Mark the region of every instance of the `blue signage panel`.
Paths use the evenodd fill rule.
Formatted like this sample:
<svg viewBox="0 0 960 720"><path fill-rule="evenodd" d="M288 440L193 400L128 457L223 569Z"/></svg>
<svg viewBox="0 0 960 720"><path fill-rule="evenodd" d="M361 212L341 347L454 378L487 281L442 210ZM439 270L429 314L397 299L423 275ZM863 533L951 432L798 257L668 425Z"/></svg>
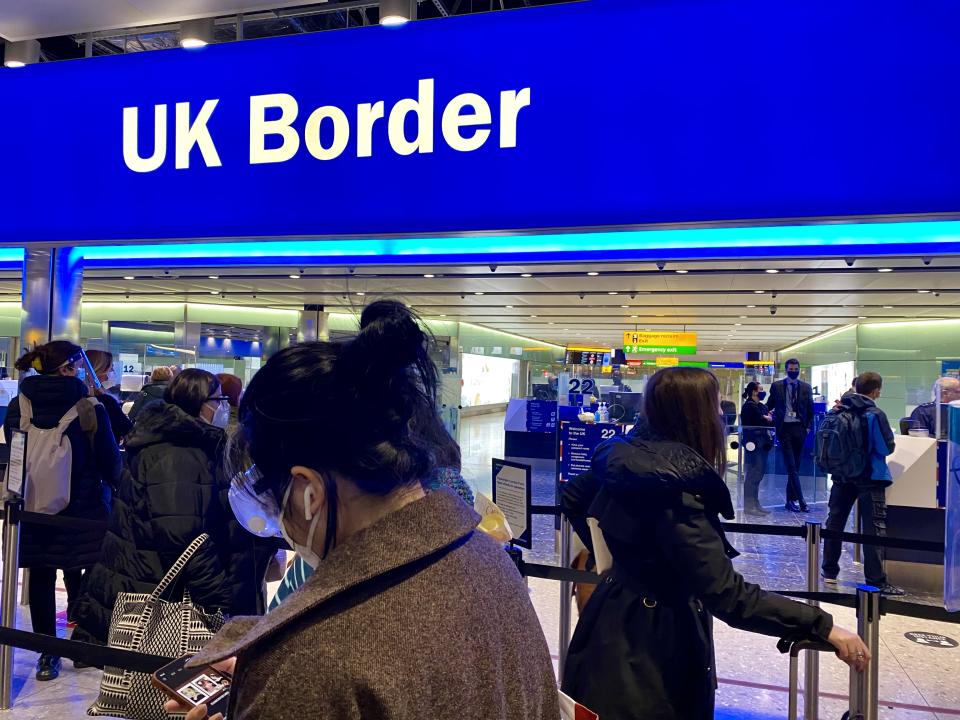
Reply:
<svg viewBox="0 0 960 720"><path fill-rule="evenodd" d="M561 421L560 427L559 482L567 481L590 470L590 464L595 450L603 441L622 435L623 427L619 425L609 424L591 424L578 421Z"/></svg>
<svg viewBox="0 0 960 720"><path fill-rule="evenodd" d="M533 400L526 400L526 428L528 432L547 433L555 433L557 425L557 413L558 403L555 401Z"/></svg>
<svg viewBox="0 0 960 720"><path fill-rule="evenodd" d="M0 156L9 172L1 195L0 242L202 238L268 238L598 227L691 221L731 221L960 211L960 94L947 91L960 75L960 2L931 0L920 7L904 0L820 0L789 4L757 0L695 2L593 0L565 5L411 23L401 29L369 28L36 65L0 72Z"/></svg>

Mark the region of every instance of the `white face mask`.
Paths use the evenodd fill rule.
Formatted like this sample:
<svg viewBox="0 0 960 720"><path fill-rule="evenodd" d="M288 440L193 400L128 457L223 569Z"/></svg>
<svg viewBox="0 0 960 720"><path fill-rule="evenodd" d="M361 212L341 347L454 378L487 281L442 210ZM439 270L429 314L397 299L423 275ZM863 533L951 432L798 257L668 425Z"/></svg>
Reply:
<svg viewBox="0 0 960 720"><path fill-rule="evenodd" d="M291 482L286 491L280 509L280 531L287 543L303 560L306 564L315 569L320 565L321 558L312 548L320 515L314 516L310 509L314 494L313 488L308 484L304 490L304 519L310 522L306 545L296 544L284 525L283 515L291 493L293 483Z"/></svg>
<svg viewBox="0 0 960 720"><path fill-rule="evenodd" d="M205 416L201 415L201 419L213 426L223 429L228 428L230 417L230 411L229 404L225 402L219 402L212 418L213 419L207 420Z"/></svg>

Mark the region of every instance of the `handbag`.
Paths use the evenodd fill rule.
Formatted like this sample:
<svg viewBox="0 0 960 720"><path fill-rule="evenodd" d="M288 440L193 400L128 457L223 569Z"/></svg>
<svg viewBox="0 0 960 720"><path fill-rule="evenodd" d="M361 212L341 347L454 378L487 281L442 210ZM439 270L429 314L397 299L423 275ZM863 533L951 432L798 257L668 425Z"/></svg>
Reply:
<svg viewBox="0 0 960 720"><path fill-rule="evenodd" d="M174 658L197 653L224 624L222 612L208 613L193 603L185 587L180 602L161 600L164 593L174 582L196 552L210 536L203 534L196 538L180 556L151 594L119 593L112 613L107 642L109 647ZM150 675L108 666L104 670L98 698L87 711L88 716L107 716L141 720L169 720L170 716L162 707L169 698L153 685Z"/></svg>

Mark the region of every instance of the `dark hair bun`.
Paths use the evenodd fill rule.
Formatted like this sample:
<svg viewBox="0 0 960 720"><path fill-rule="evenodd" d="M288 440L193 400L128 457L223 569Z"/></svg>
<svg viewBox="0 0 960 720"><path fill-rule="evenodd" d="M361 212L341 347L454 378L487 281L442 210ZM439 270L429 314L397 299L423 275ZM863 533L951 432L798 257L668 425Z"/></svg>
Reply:
<svg viewBox="0 0 960 720"><path fill-rule="evenodd" d="M755 381L751 381L746 387L742 395L743 400L748 400L752 397L752 393L761 385Z"/></svg>
<svg viewBox="0 0 960 720"><path fill-rule="evenodd" d="M77 344L64 340L55 340L48 343L36 346L33 350L29 351L16 361L15 367L18 371L25 372L31 370L35 370L42 374L49 374L54 372L79 353L81 349Z"/></svg>
<svg viewBox="0 0 960 720"><path fill-rule="evenodd" d="M427 337L419 325L415 316L410 309L400 302L392 300L381 300L368 305L361 314L360 325L361 332L357 339L362 345L381 346L385 349L389 348L388 354L393 356L394 362L400 366L415 364L426 345Z"/></svg>

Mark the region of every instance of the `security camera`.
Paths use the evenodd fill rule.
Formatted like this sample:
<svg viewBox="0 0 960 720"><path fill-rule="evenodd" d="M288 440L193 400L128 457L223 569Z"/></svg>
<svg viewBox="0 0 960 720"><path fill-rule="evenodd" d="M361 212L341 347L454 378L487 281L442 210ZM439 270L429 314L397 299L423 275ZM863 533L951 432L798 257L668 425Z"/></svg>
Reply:
<svg viewBox="0 0 960 720"><path fill-rule="evenodd" d="M936 292L936 290L933 294L934 297L940 297L940 292Z"/></svg>
<svg viewBox="0 0 960 720"><path fill-rule="evenodd" d="M579 291L579 297L582 301L585 297L585 294L582 290L580 293Z"/></svg>
<svg viewBox="0 0 960 720"><path fill-rule="evenodd" d="M778 292L775 291L771 293L771 295L772 299L776 299L778 296Z"/></svg>
<svg viewBox="0 0 960 720"><path fill-rule="evenodd" d="M777 306L775 305L771 305L770 308L770 314L772 315L776 315L778 310Z"/></svg>
<svg viewBox="0 0 960 720"><path fill-rule="evenodd" d="M846 257L845 262L848 267L853 267L856 261L856 258L847 258Z"/></svg>
<svg viewBox="0 0 960 720"><path fill-rule="evenodd" d="M463 300L465 299L465 293L461 293L460 296L462 301Z"/></svg>
<svg viewBox="0 0 960 720"><path fill-rule="evenodd" d="M923 256L922 261L925 266L927 266L931 265L933 257L924 257Z"/></svg>
<svg viewBox="0 0 960 720"><path fill-rule="evenodd" d="M657 261L656 264L658 270L664 270L666 266L666 261Z"/></svg>
<svg viewBox="0 0 960 720"><path fill-rule="evenodd" d="M352 275L355 274L356 270L356 268L352 267L348 267L348 273ZM303 270L301 270L301 273L303 273Z"/></svg>
<svg viewBox="0 0 960 720"><path fill-rule="evenodd" d="M496 272L498 268L498 266L494 264L491 264L489 267L491 272Z"/></svg>
<svg viewBox="0 0 960 720"><path fill-rule="evenodd" d="M636 299L636 294L637 293L633 292L631 293L630 294L630 299L632 300Z"/></svg>

